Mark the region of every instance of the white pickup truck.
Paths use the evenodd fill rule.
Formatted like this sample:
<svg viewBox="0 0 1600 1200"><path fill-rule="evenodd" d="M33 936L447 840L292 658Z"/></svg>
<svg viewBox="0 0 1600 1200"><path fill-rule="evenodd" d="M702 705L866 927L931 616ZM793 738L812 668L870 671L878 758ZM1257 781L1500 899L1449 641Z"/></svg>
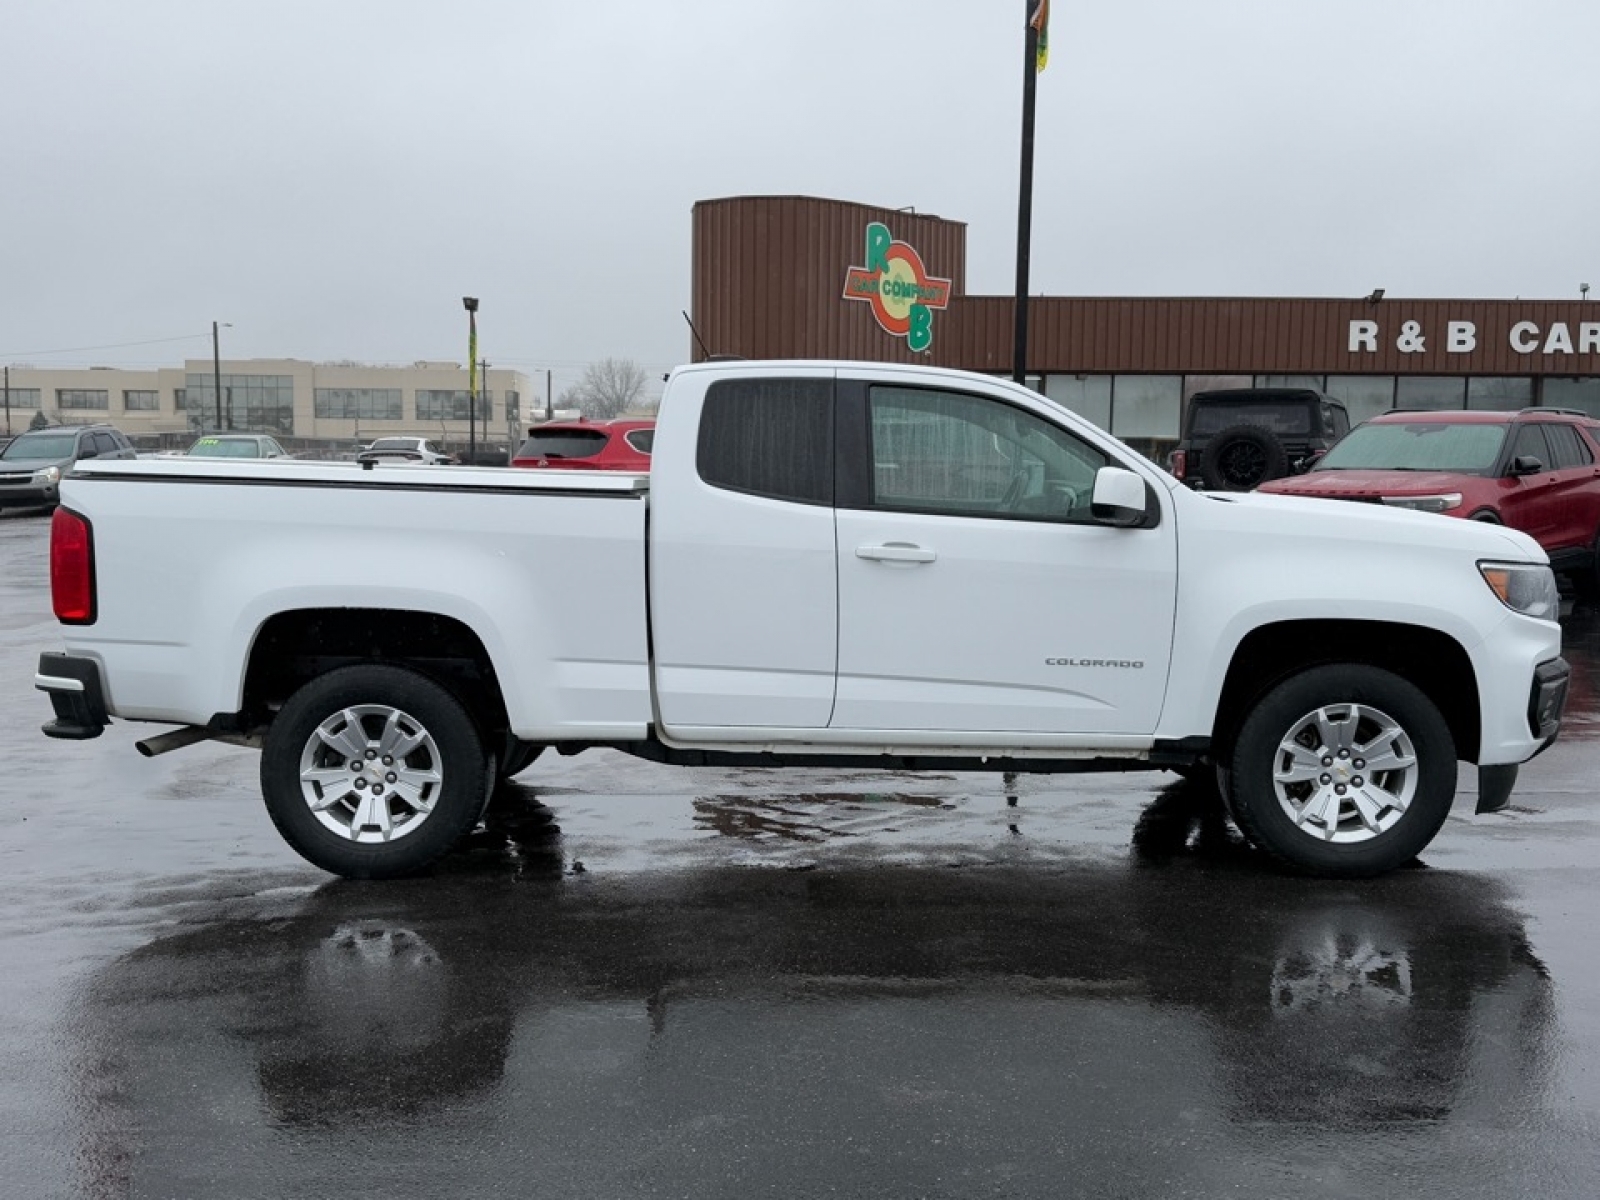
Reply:
<svg viewBox="0 0 1600 1200"><path fill-rule="evenodd" d="M610 746L667 763L1064 771L1214 768L1233 818L1250 842L1288 868L1336 877L1374 875L1411 860L1437 833L1455 797L1458 759L1479 765L1479 811L1505 805L1519 765L1556 737L1567 688L1555 580L1537 543L1508 529L1348 502L1194 492L1099 429L1035 393L994 378L927 368L823 362L723 362L679 368L665 390L649 477L403 465L150 460L82 463L63 483L50 546L53 599L66 647L42 656L36 683L54 702L51 737L96 737L113 717L181 725L139 744L149 754L210 737L258 746L269 815L297 852L326 870L351 877L399 876L426 868L479 822L496 778L522 769L538 751Z"/></svg>

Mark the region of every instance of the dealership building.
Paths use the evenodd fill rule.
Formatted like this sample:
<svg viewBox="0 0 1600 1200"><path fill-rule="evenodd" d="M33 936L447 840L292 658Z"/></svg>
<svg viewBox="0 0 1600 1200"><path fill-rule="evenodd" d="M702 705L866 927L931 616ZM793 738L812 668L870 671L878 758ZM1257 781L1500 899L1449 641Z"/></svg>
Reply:
<svg viewBox="0 0 1600 1200"><path fill-rule="evenodd" d="M1538 405L1578 409L1600 417L1600 301L1404 299L1377 291L1359 298L1156 298L1047 296L1030 298L1027 370L1030 385L1160 461L1178 438L1185 402L1198 390L1246 386L1310 387L1342 399L1355 422L1391 408L1515 409ZM1011 376L1015 340L1013 298L966 293L966 224L917 213L819 198L762 196L701 200L693 209L692 317L697 336L693 354L918 362Z"/></svg>

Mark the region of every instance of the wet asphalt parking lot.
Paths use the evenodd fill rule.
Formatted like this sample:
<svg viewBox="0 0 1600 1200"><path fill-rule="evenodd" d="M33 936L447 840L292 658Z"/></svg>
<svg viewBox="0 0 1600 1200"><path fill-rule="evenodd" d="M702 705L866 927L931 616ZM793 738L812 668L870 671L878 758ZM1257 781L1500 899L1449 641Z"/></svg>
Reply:
<svg viewBox="0 0 1600 1200"><path fill-rule="evenodd" d="M1287 878L1270 872L1209 807L1171 774L1066 777L692 770L652 766L608 751L541 759L517 779L528 814L511 828L481 835L428 879L382 884L341 883L305 865L280 842L260 803L255 753L210 743L146 761L131 746L152 728L119 724L88 744L44 739L49 704L31 686L39 651L58 647L46 583L47 518L0 513L0 1197L545 1197L1586 1197L1600 1196L1600 802L1599 613L1580 601L1563 620L1575 678L1562 741L1525 768L1508 813L1472 816L1475 772L1465 767L1455 812L1419 866L1359 885Z"/></svg>

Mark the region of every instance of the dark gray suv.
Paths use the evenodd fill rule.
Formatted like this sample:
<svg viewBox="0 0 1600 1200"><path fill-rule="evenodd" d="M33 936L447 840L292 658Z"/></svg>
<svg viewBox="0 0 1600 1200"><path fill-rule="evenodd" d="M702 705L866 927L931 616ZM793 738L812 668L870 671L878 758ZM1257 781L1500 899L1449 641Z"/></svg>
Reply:
<svg viewBox="0 0 1600 1200"><path fill-rule="evenodd" d="M21 433L0 451L0 508L55 506L58 502L60 480L79 460L93 458L137 458L136 450L126 436L112 426L103 425L49 426Z"/></svg>
<svg viewBox="0 0 1600 1200"><path fill-rule="evenodd" d="M1242 388L1195 393L1189 402L1182 441L1169 456L1169 470L1181 481L1215 491L1247 491L1266 481L1301 472L1351 428L1348 413L1341 401L1315 390L1294 388Z"/></svg>

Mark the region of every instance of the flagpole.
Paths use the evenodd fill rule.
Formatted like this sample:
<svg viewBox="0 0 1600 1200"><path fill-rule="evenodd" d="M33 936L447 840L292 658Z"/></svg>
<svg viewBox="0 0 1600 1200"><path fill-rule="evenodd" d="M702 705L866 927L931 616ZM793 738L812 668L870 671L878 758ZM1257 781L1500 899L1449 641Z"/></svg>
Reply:
<svg viewBox="0 0 1600 1200"><path fill-rule="evenodd" d="M1028 303L1031 225L1035 97L1037 70L1038 31L1034 22L1035 7L1045 0L1025 0L1025 59L1019 187L1019 204L1015 298L1015 332L1012 379L1019 384L1026 384L1028 330Z"/></svg>

